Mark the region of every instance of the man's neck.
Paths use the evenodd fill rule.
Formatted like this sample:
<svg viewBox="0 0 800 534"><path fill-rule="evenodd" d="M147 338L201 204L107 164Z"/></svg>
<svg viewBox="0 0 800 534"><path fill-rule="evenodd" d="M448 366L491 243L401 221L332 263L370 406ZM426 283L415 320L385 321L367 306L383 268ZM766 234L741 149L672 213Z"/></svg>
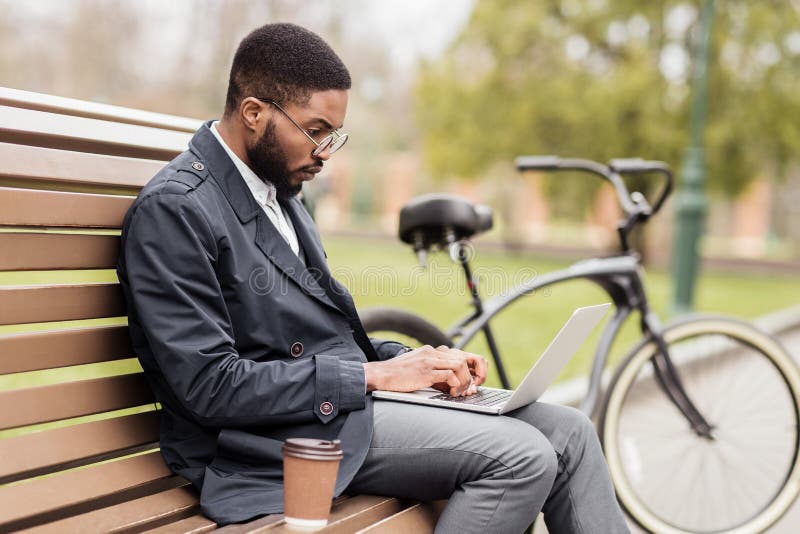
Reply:
<svg viewBox="0 0 800 534"><path fill-rule="evenodd" d="M223 117L216 125L218 132L227 145L236 155L243 162L250 168L250 164L245 145L241 135L237 135L236 127Z"/></svg>

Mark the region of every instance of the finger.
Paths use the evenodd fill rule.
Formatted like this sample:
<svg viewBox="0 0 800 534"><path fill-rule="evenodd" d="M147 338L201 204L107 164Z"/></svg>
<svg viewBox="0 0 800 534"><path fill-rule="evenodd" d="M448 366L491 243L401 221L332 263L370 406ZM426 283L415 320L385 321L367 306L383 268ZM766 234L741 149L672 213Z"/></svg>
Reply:
<svg viewBox="0 0 800 534"><path fill-rule="evenodd" d="M488 371L488 364L487 360L483 357L478 355L472 355L475 357L474 362L474 372L475 380L477 385L481 385L485 383Z"/></svg>
<svg viewBox="0 0 800 534"><path fill-rule="evenodd" d="M444 382L439 382L441 383L435 383L430 386L431 387L443 393L448 394L450 393L450 385Z"/></svg>
<svg viewBox="0 0 800 534"><path fill-rule="evenodd" d="M449 354L456 355L466 360L470 369L474 371L475 381L477 385L481 385L485 382L488 370L488 361L482 356L467 352L454 348L449 348Z"/></svg>
<svg viewBox="0 0 800 534"><path fill-rule="evenodd" d="M471 376L467 370L466 370L456 362L451 362L444 365L450 365L449 370L454 378L453 382L449 382L451 389L450 394L454 396L462 396L471 383Z"/></svg>
<svg viewBox="0 0 800 534"><path fill-rule="evenodd" d="M478 390L478 385L473 382L471 382L464 394L467 396L477 394Z"/></svg>
<svg viewBox="0 0 800 534"><path fill-rule="evenodd" d="M460 389L463 393L472 381L472 376L465 360L462 358L444 355L446 356L438 356L433 359L433 363L434 369L449 369L454 372L459 382Z"/></svg>
<svg viewBox="0 0 800 534"><path fill-rule="evenodd" d="M443 345L439 345L436 349L426 346L430 350L426 352L432 352L431 357L427 359L428 363L432 369L449 369L453 371L458 381L458 395L463 394L472 379L472 376L466 361L461 355L449 352L449 348Z"/></svg>
<svg viewBox="0 0 800 534"><path fill-rule="evenodd" d="M449 369L442 369L440 370L433 370L432 373L433 381L432 385L443 383L448 385L449 389L448 393L452 396L459 396L464 388L462 386L454 371Z"/></svg>

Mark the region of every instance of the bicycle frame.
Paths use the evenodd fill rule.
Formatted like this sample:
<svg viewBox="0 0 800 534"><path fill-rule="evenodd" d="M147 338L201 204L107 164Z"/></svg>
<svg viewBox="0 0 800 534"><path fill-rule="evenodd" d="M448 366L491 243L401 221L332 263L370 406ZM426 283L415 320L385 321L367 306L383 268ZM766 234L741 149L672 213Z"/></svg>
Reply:
<svg viewBox="0 0 800 534"><path fill-rule="evenodd" d="M448 330L447 335L452 339L458 338L454 344L455 348L463 349L479 332L483 331L504 386L508 387L500 356L489 325L491 319L518 299L549 286L575 279L587 279L597 284L608 294L614 305L614 315L604 329L596 349L589 380L589 387L580 409L590 417L594 415L600 400L602 375L612 346L622 325L634 310L640 311L642 336L655 342L660 350L655 360L655 374L661 387L670 399L689 421L698 434L710 438L712 429L691 402L670 359L666 344L661 335L661 321L649 307L643 284L640 258L634 254L584 260L577 262L565 269L531 278L504 294L493 297L485 302L480 298L476 281L472 280L471 272L466 255L461 249L456 257L464 269L476 312L463 319Z"/></svg>

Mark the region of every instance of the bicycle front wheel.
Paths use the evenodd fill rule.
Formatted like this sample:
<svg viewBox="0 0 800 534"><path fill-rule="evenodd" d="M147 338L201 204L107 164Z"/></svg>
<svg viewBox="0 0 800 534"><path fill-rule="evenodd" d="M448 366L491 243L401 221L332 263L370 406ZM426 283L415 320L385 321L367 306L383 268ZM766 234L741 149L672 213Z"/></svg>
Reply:
<svg viewBox="0 0 800 534"><path fill-rule="evenodd" d="M719 317L690 317L665 328L663 335L689 398L713 429L711 438L698 435L661 388L654 374L652 358L658 353L654 342L644 342L635 348L617 369L601 412L600 432L610 472L621 504L635 521L650 531L666 534L691 533L745 534L762 532L780 518L793 502L800 489L800 469L798 465L800 374L789 354L775 339L745 322Z"/></svg>

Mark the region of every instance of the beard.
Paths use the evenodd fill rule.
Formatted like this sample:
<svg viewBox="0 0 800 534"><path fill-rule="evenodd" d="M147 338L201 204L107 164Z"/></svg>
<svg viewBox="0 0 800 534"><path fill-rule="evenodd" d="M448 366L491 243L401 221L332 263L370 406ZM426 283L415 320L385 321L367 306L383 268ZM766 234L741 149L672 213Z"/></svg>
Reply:
<svg viewBox="0 0 800 534"><path fill-rule="evenodd" d="M275 131L275 123L271 121L267 125L263 134L253 146L247 146L246 151L253 172L264 182L273 184L276 189L276 196L281 199L288 199L298 194L302 189L302 182L295 185L290 182L291 173L286 155L279 143Z"/></svg>

